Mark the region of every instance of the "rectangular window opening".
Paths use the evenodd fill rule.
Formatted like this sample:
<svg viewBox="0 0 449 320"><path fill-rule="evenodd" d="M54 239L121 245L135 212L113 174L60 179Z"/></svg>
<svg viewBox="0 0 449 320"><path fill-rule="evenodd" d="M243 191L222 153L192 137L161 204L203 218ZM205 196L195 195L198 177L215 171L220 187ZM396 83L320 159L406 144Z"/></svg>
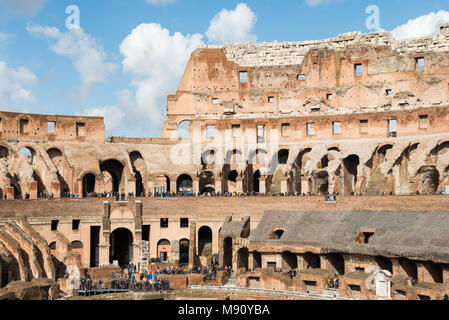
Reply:
<svg viewBox="0 0 449 320"><path fill-rule="evenodd" d="M72 223L72 230L79 230L80 222L80 220L73 220Z"/></svg>
<svg viewBox="0 0 449 320"><path fill-rule="evenodd" d="M269 96L268 99L268 103L274 103L275 101L275 100L274 96Z"/></svg>
<svg viewBox="0 0 449 320"><path fill-rule="evenodd" d="M239 79L240 83L246 83L248 82L247 71L240 71L239 74Z"/></svg>
<svg viewBox="0 0 449 320"><path fill-rule="evenodd" d="M77 124L76 122L76 136L78 137L85 136L85 123L78 122Z"/></svg>
<svg viewBox="0 0 449 320"><path fill-rule="evenodd" d="M388 97L392 96L392 90L391 89L387 89L386 92L386 96L390 96Z"/></svg>
<svg viewBox="0 0 449 320"><path fill-rule="evenodd" d="M424 57L417 57L416 59L415 57L416 69L419 71L423 71L425 66L425 62Z"/></svg>
<svg viewBox="0 0 449 320"><path fill-rule="evenodd" d="M333 122L333 134L340 134L340 129L341 123L339 122Z"/></svg>
<svg viewBox="0 0 449 320"><path fill-rule="evenodd" d="M236 124L238 125L232 125L232 136L234 137L238 137L240 134L240 125Z"/></svg>
<svg viewBox="0 0 449 320"><path fill-rule="evenodd" d="M59 221L60 220L52 220L51 223L51 229L52 231L56 231L58 227Z"/></svg>
<svg viewBox="0 0 449 320"><path fill-rule="evenodd" d="M389 133L389 137L391 137L393 138L397 136L397 120L395 119L390 119L389 121L388 119Z"/></svg>
<svg viewBox="0 0 449 320"><path fill-rule="evenodd" d="M28 128L29 120L25 119L21 119L20 122L20 133L23 134L28 133Z"/></svg>
<svg viewBox="0 0 449 320"><path fill-rule="evenodd" d="M189 226L189 219L187 218L181 218L180 221L180 228L188 228Z"/></svg>
<svg viewBox="0 0 449 320"><path fill-rule="evenodd" d="M49 121L47 124L48 132L50 133L54 133L55 131L56 122L52 121Z"/></svg>
<svg viewBox="0 0 449 320"><path fill-rule="evenodd" d="M215 136L215 126L213 125L207 125L206 130L207 134L207 138L214 138Z"/></svg>
<svg viewBox="0 0 449 320"><path fill-rule="evenodd" d="M429 123L428 116L426 115L420 115L419 118L419 127L422 129L428 128Z"/></svg>
<svg viewBox="0 0 449 320"><path fill-rule="evenodd" d="M355 75L358 76L362 76L363 74L363 65L361 64L356 64L354 65L355 69Z"/></svg>
<svg viewBox="0 0 449 320"><path fill-rule="evenodd" d="M266 129L265 125L258 125L257 128L257 143L265 143L266 133Z"/></svg>
<svg viewBox="0 0 449 320"><path fill-rule="evenodd" d="M315 123L307 123L306 128L307 126L307 134L308 136L316 134L315 133Z"/></svg>
<svg viewBox="0 0 449 320"><path fill-rule="evenodd" d="M297 80L302 81L306 80L306 75L304 74L300 74L297 76Z"/></svg>
<svg viewBox="0 0 449 320"><path fill-rule="evenodd" d="M219 104L219 99L217 98L212 98L212 104L217 105Z"/></svg>
<svg viewBox="0 0 449 320"><path fill-rule="evenodd" d="M333 95L329 93L329 94L326 95L327 100L332 100L333 99Z"/></svg>
<svg viewBox="0 0 449 320"><path fill-rule="evenodd" d="M168 228L168 218L161 218L160 221L160 227L163 228Z"/></svg>
<svg viewBox="0 0 449 320"><path fill-rule="evenodd" d="M282 123L281 129L281 133L283 137L287 137L290 136L290 124L286 123L284 123L283 125Z"/></svg>

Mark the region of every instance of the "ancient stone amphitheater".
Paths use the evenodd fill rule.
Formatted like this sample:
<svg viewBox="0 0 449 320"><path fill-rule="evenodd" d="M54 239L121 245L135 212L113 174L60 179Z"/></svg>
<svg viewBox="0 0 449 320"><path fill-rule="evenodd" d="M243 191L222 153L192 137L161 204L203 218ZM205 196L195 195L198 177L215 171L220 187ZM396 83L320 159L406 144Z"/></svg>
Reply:
<svg viewBox="0 0 449 320"><path fill-rule="evenodd" d="M167 118L160 138L131 138L115 137L105 140L104 118L26 114L0 111L0 258L2 287L13 281L29 282L33 279L58 279L66 268L79 270L114 264L124 266L130 261L145 267L151 259L193 265L209 265L234 266L236 285L243 288L271 289L366 299L441 299L449 290L449 249L446 235L449 207L449 24L442 24L436 36L397 41L388 32L364 34L353 32L329 39L303 42L242 43L200 47L192 53L176 93L167 97ZM383 274L389 286L385 293L370 284L373 275ZM337 274L341 282L338 290L328 290L327 278ZM298 268L298 274L293 280L284 272ZM338 194L336 201L324 198L324 194ZM67 290L64 285L60 279L60 290ZM282 268L283 272L273 272L273 268Z"/></svg>

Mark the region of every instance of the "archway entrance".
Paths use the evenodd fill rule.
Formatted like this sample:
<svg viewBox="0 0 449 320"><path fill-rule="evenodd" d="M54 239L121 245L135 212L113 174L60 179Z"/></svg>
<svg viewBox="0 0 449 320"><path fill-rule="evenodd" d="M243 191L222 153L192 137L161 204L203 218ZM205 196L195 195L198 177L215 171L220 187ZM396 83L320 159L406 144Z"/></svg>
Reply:
<svg viewBox="0 0 449 320"><path fill-rule="evenodd" d="M223 267L232 267L232 238L229 237L224 239L223 248Z"/></svg>
<svg viewBox="0 0 449 320"><path fill-rule="evenodd" d="M258 170L254 173L253 178L253 188L254 192L259 193L260 191L260 179L261 175L259 170Z"/></svg>
<svg viewBox="0 0 449 320"><path fill-rule="evenodd" d="M208 256L212 255L212 232L211 228L207 226L202 226L198 231L198 256Z"/></svg>
<svg viewBox="0 0 449 320"><path fill-rule="evenodd" d="M83 178L83 197L87 197L90 194L94 193L95 189L95 175L88 173Z"/></svg>
<svg viewBox="0 0 449 320"><path fill-rule="evenodd" d="M157 246L157 250L158 258L159 258L161 262L168 262L170 258L171 252L171 245L169 240L165 239L161 239L158 243Z"/></svg>
<svg viewBox="0 0 449 320"><path fill-rule="evenodd" d="M120 186L122 178L123 170L124 167L122 163L116 160L112 159L111 160L107 160L100 163L100 168L101 172L108 172L112 178L112 190L104 190L107 192L120 192Z"/></svg>
<svg viewBox="0 0 449 320"><path fill-rule="evenodd" d="M193 184L192 179L189 175L185 174L184 174L177 178L177 191L178 193L191 192L193 191Z"/></svg>
<svg viewBox="0 0 449 320"><path fill-rule="evenodd" d="M118 261L118 265L121 267L127 267L130 261L132 261L133 247L132 248L133 241L133 237L132 232L125 228L118 228L111 233L110 238L110 261L111 265L114 261Z"/></svg>
<svg viewBox="0 0 449 320"><path fill-rule="evenodd" d="M143 158L140 152L136 151L130 153L130 158L132 166L133 172L135 173L136 185L136 197L145 196L145 192L142 175L145 175L145 163Z"/></svg>
<svg viewBox="0 0 449 320"><path fill-rule="evenodd" d="M179 242L179 250L180 258L179 263L183 264L187 264L189 261L189 240L187 239L181 239Z"/></svg>

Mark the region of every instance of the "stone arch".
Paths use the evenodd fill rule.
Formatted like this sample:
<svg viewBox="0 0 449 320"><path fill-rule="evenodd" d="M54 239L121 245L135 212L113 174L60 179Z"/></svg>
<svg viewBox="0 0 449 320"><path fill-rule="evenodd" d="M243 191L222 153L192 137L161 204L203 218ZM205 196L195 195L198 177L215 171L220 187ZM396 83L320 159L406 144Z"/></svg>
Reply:
<svg viewBox="0 0 449 320"><path fill-rule="evenodd" d="M377 153L378 163L380 164L386 161L385 160L385 159L387 151L393 148L393 144L388 143L386 144L380 145L377 151Z"/></svg>
<svg viewBox="0 0 449 320"><path fill-rule="evenodd" d="M184 238L179 241L179 255L180 257L179 262L180 264L184 264L189 263L189 248L190 242L189 240Z"/></svg>
<svg viewBox="0 0 449 320"><path fill-rule="evenodd" d="M417 172L419 176L421 193L426 194L435 194L438 189L439 185L439 173L435 166L431 166L427 165L429 166L424 166L420 168Z"/></svg>
<svg viewBox="0 0 449 320"><path fill-rule="evenodd" d="M63 176L64 156L62 152L59 148L54 147L50 147L46 151L50 159L53 163L57 170L57 177L60 184L60 195L62 196L66 193L70 193L70 188L67 182Z"/></svg>
<svg viewBox="0 0 449 320"><path fill-rule="evenodd" d="M329 175L327 171L319 171L314 175L315 187L315 193L318 194L324 195L328 193L329 189Z"/></svg>
<svg viewBox="0 0 449 320"><path fill-rule="evenodd" d="M171 244L169 240L165 239L162 239L158 241L157 246L157 255L161 262L166 262L170 260L171 252Z"/></svg>
<svg viewBox="0 0 449 320"><path fill-rule="evenodd" d="M354 191L356 191L355 188L357 181L357 174L358 176L357 168L360 163L360 160L358 156L353 154L354 155L350 155L343 160L344 174L343 180L344 182L344 193L345 195L349 195Z"/></svg>
<svg viewBox="0 0 449 320"><path fill-rule="evenodd" d="M243 268L246 270L248 270L248 263L249 253L248 248L244 247L245 248L240 248L237 253L237 269Z"/></svg>
<svg viewBox="0 0 449 320"><path fill-rule="evenodd" d="M178 193L189 192L193 192L193 180L191 176L187 174L181 174L177 179L177 191Z"/></svg>
<svg viewBox="0 0 449 320"><path fill-rule="evenodd" d="M19 151L27 160L30 165L33 165L35 162L36 156L36 152L34 148L27 146L25 146L21 148L20 147Z"/></svg>
<svg viewBox="0 0 449 320"><path fill-rule="evenodd" d="M298 266L297 260L297 256L291 252L289 251L285 251L281 253L282 261L282 267L283 271L290 269L296 269Z"/></svg>
<svg viewBox="0 0 449 320"><path fill-rule="evenodd" d="M190 137L190 121L188 120L184 120L178 123L178 125L177 130L178 138L183 139L189 139Z"/></svg>
<svg viewBox="0 0 449 320"><path fill-rule="evenodd" d="M82 193L83 197L87 197L93 193L95 192L95 190L96 178L94 174L89 172L84 175L82 179Z"/></svg>
<svg viewBox="0 0 449 320"><path fill-rule="evenodd" d="M289 150L287 149L280 149L277 154L278 160L278 164L287 164L289 157Z"/></svg>
<svg viewBox="0 0 449 320"><path fill-rule="evenodd" d="M208 226L203 226L199 228L198 233L198 256L208 256L212 255L212 229Z"/></svg>
<svg viewBox="0 0 449 320"><path fill-rule="evenodd" d="M171 183L169 176L166 174L161 174L155 174L154 177L154 193L162 193L162 194L171 192L170 191Z"/></svg>
<svg viewBox="0 0 449 320"><path fill-rule="evenodd" d="M140 152L138 151L134 151L129 154L132 167L135 177L135 186L136 194L135 192L136 197L145 196L145 192L144 179L146 175L146 167L145 162Z"/></svg>
<svg viewBox="0 0 449 320"><path fill-rule="evenodd" d="M304 163L307 159L306 155L312 151L312 147L306 147L300 151L296 157L296 158L293 165L293 177L292 181L293 187L292 189L296 192L300 194L302 193L302 184L301 182L303 174L302 169L304 165Z"/></svg>
<svg viewBox="0 0 449 320"><path fill-rule="evenodd" d="M100 164L100 169L101 173L106 172L111 176L112 180L112 190L105 190L105 192L121 192L122 179L124 167L123 163L115 159L107 159L109 160L101 161Z"/></svg>
<svg viewBox="0 0 449 320"><path fill-rule="evenodd" d="M133 260L133 234L129 229L125 228L117 228L111 233L110 238L110 263L113 264L114 260L118 262L119 266L124 267L128 266L129 262Z"/></svg>
<svg viewBox="0 0 449 320"><path fill-rule="evenodd" d="M327 259L334 270L338 275L344 275L345 273L345 264L344 257L339 253L331 253L327 255Z"/></svg>

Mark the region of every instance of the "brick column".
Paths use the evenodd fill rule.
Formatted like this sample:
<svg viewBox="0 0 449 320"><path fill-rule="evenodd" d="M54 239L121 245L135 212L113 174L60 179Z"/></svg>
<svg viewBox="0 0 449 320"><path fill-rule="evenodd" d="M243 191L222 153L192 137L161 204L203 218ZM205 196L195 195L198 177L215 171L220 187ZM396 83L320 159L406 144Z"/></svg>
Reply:
<svg viewBox="0 0 449 320"><path fill-rule="evenodd" d="M189 267L191 267L195 265L196 251L197 247L196 234L196 222L192 222L194 221L190 222L190 231L189 250Z"/></svg>
<svg viewBox="0 0 449 320"><path fill-rule="evenodd" d="M266 176L261 176L259 179L259 193L265 194L267 192L266 189Z"/></svg>
<svg viewBox="0 0 449 320"><path fill-rule="evenodd" d="M110 264L110 221L109 219L111 210L109 201L105 201L103 202L104 206L104 210L102 222L103 226L102 225L103 233L104 243L99 243L99 265L101 266Z"/></svg>
<svg viewBox="0 0 449 320"><path fill-rule="evenodd" d="M60 182L51 182L51 193L53 193L54 198L60 198L61 196Z"/></svg>

